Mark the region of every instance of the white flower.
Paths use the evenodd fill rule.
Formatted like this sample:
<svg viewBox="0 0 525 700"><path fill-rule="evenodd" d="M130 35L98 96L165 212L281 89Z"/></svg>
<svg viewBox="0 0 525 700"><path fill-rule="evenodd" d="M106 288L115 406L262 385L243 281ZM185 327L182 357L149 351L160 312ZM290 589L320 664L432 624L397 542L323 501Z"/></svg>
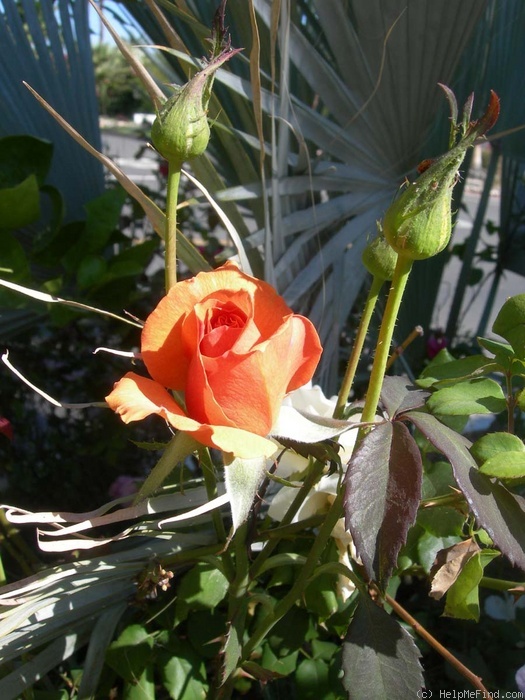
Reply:
<svg viewBox="0 0 525 700"><path fill-rule="evenodd" d="M525 664L524 666L520 667L516 673L515 676L516 683L520 692L525 695Z"/></svg>
<svg viewBox="0 0 525 700"><path fill-rule="evenodd" d="M325 474L315 485L305 499L291 522L299 522L314 515L326 513L336 497L342 476L341 474ZM325 417L332 417L337 398L327 399L319 386L313 386L309 383L288 395L282 403L304 412ZM332 534L339 552L339 561L351 569L351 558L357 558L351 536L345 529L344 518L337 521ZM272 519L281 521L297 494L297 488L283 486L273 497L268 512ZM286 479L305 470L309 460L288 449L282 456L276 472L278 476ZM341 448L339 453L344 471L353 451L358 431L356 427L345 432L337 438ZM343 576L339 576L338 592L345 602L355 589L353 583ZM350 422L359 423L361 416L357 414L351 418ZM301 486L300 482L291 482L296 486Z"/></svg>
<svg viewBox="0 0 525 700"><path fill-rule="evenodd" d="M325 397L320 387L309 383L287 395L283 401L283 406L289 406L303 412L323 417L332 418L337 400L335 396L330 399ZM307 459L288 449L280 460L277 475L283 478L287 479L294 474L302 472L308 465ZM341 447L339 453L344 469L352 454L358 432L357 426L348 430L338 437L338 442ZM362 415L356 414L349 419L349 423L359 423Z"/></svg>

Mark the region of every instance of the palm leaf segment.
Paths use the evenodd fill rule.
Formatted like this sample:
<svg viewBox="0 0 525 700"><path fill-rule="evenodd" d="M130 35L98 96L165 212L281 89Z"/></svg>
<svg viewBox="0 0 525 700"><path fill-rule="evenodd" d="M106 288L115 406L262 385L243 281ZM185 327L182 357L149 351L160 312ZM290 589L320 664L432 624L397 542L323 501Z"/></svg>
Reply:
<svg viewBox="0 0 525 700"><path fill-rule="evenodd" d="M54 147L54 155L48 183L57 187L67 203L67 220L81 219L85 217L84 205L104 191L104 179L101 165L75 143L51 117L47 115L22 83L26 82L52 102L54 107L95 147L100 150L100 135L90 43L87 3L68 0L38 3L4 0L0 5L0 66L2 77L0 84L0 137L16 134L29 134L51 141Z"/></svg>
<svg viewBox="0 0 525 700"><path fill-rule="evenodd" d="M215 171L201 163L195 165L196 174L212 192L218 189L217 171L230 187L220 192L221 203L253 217L255 231L241 230L252 257L252 267L274 284L296 310L308 314L319 328L325 351L319 379L327 386L334 384L340 334L366 274L360 260L362 249L405 176L416 165L425 139L442 99L437 82L448 83L474 25L483 12L483 4L472 0L461 3L408 2L397 0L350 1L284 2L279 5L268 0L253 0L257 30L249 22L247 3L230 3L227 16L234 46L245 46L244 59L235 60L217 75L218 86L209 116L217 121L214 156ZM215 2L163 3L163 12L177 32L177 45L170 59L173 80L189 69L187 55L202 55L201 41L215 9ZM123 2L156 44L167 40L145 6ZM265 152L263 178L259 169L261 139ZM261 104L262 119L257 119L257 104Z"/></svg>

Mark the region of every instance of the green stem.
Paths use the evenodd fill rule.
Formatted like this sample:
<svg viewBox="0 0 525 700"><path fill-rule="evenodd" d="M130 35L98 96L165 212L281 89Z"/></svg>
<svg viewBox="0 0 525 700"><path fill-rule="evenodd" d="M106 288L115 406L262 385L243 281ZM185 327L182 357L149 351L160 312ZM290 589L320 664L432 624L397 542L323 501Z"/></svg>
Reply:
<svg viewBox="0 0 525 700"><path fill-rule="evenodd" d="M208 448L203 448L199 450L199 456L207 494L210 501L216 498L218 494L214 466L210 456ZM227 536L220 510L214 509L212 512L212 519L215 531L219 542L226 543ZM235 569L230 552L227 550L222 553L221 559L224 567L224 573L230 582L235 578Z"/></svg>
<svg viewBox="0 0 525 700"><path fill-rule="evenodd" d="M384 282L384 280L374 276L363 311L354 343L343 380L340 389L333 417L339 419L344 418L344 411L353 383L373 312L375 307L380 290Z"/></svg>
<svg viewBox="0 0 525 700"><path fill-rule="evenodd" d="M177 212L179 188L182 164L178 163L170 162L168 171L167 186L165 244L165 283L166 293L177 283L176 252L177 222Z"/></svg>
<svg viewBox="0 0 525 700"><path fill-rule="evenodd" d="M330 537L336 523L342 515L344 491L341 489L327 514L324 522L313 544L307 559L290 591L279 601L271 612L265 616L245 645L242 658L244 662L248 660L251 654L262 641L275 624L286 614L301 597L305 589L321 555Z"/></svg>
<svg viewBox="0 0 525 700"><path fill-rule="evenodd" d="M507 372L505 377L506 381L507 401L507 411L508 415L507 420L507 432L513 435L514 431L514 417L516 405L516 400L513 394L512 383L512 376L510 372Z"/></svg>
<svg viewBox="0 0 525 700"><path fill-rule="evenodd" d="M221 543L214 543L197 549L186 550L162 557L162 564L165 568L169 566L174 568L177 566L186 564L192 562L197 562L203 558L218 554L223 546Z"/></svg>
<svg viewBox="0 0 525 700"><path fill-rule="evenodd" d="M375 416L388 360L395 325L401 302L413 261L409 259L399 255L394 273L380 330L368 389L361 420L366 423L372 422Z"/></svg>
<svg viewBox="0 0 525 700"><path fill-rule="evenodd" d="M290 524L300 508L302 504L321 474L324 468L324 462L316 461L308 473L302 485L293 501L281 521L279 529ZM259 574L263 565L272 553L279 542L285 535L286 530L280 535L268 542L252 564L250 571L250 576L252 580Z"/></svg>
<svg viewBox="0 0 525 700"><path fill-rule="evenodd" d="M507 580L502 580L490 577L483 576L481 580L479 585L485 588L502 591L510 591L513 589L520 589L524 584L523 582L519 582Z"/></svg>
<svg viewBox="0 0 525 700"><path fill-rule="evenodd" d="M240 667L238 663L246 625L246 618L248 607L248 590L250 582L249 573L249 565L247 547L248 523L244 522L237 530L232 541L235 553L235 577L230 583L228 594L228 613L229 627L223 650L223 663L219 672L222 676L222 682L218 675L214 680L208 698L215 700L229 700L232 694L236 668Z"/></svg>

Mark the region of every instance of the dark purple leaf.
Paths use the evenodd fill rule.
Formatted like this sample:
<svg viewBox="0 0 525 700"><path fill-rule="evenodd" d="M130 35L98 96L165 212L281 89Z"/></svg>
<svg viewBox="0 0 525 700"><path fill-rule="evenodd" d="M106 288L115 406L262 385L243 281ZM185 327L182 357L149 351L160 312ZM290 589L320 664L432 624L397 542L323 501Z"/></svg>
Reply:
<svg viewBox="0 0 525 700"><path fill-rule="evenodd" d="M391 419L392 419L399 413L421 407L424 405L426 399L430 394L415 387L406 379L398 376L388 376L384 378L381 394L381 401Z"/></svg>
<svg viewBox="0 0 525 700"><path fill-rule="evenodd" d="M468 441L440 422L433 416L418 411L404 414L450 462L452 466L456 482L467 500L479 526L485 529L501 552L514 564L525 570L525 499L510 492L502 485L479 472L474 459L467 448Z"/></svg>
<svg viewBox="0 0 525 700"><path fill-rule="evenodd" d="M405 543L408 530L415 520L421 495L422 465L419 449L405 425L399 422L387 422L377 426L365 437L349 462L345 479L345 514L346 526L351 532L358 554L361 558L368 576L378 582L381 587L385 586L396 563L400 548Z"/></svg>
<svg viewBox="0 0 525 700"><path fill-rule="evenodd" d="M370 598L362 597L349 627L342 651L343 684L348 693L349 700L388 700L395 698L414 698L418 696L423 686L423 680L417 647L409 633L401 627L397 621L374 603Z"/></svg>

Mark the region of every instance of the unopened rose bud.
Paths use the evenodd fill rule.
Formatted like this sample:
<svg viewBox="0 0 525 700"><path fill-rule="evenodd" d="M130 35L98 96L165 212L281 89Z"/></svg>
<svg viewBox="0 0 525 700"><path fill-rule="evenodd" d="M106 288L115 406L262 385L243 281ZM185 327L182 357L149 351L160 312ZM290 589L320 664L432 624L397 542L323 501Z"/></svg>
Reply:
<svg viewBox="0 0 525 700"><path fill-rule="evenodd" d="M453 187L455 183L459 167L463 160L465 151L461 151L461 156L450 160L445 169L443 160L436 161L416 182L412 183L390 207L385 214L383 225L385 237L394 250L399 254L414 260L426 259L439 253L446 247L450 239L452 228L452 215L451 210ZM434 179L429 179L428 174L434 175ZM435 171L441 166L440 173Z"/></svg>
<svg viewBox="0 0 525 700"><path fill-rule="evenodd" d="M458 179L459 170L468 149L481 136L493 126L499 114L499 98L492 92L488 108L482 118L475 122L470 122L470 113L471 101L467 102L463 122L464 128L459 142L443 155L433 161L426 161L421 175L416 181L410 184L388 209L383 220L383 231L388 242L398 254L413 260L421 260L434 256L446 247L450 239L452 228L452 214L451 210L453 189ZM453 113L453 126L458 132L460 128L456 125ZM448 91L449 101L454 96Z"/></svg>
<svg viewBox="0 0 525 700"><path fill-rule="evenodd" d="M166 103L161 109L153 124L151 134L152 142L158 152L167 160L182 163L202 154L206 149L210 136L210 131L206 110L203 104L202 81L195 83L191 80L172 97Z"/></svg>
<svg viewBox="0 0 525 700"><path fill-rule="evenodd" d="M151 139L155 148L164 158L177 167L181 167L183 163L200 155L206 150L210 136L210 131L207 114L208 105L215 71L226 61L238 52L239 50L227 48L173 95L161 108L152 126Z"/></svg>
<svg viewBox="0 0 525 700"><path fill-rule="evenodd" d="M368 243L362 254L362 261L368 271L375 277L385 281L391 281L393 277L397 261L397 254L388 243L381 232L375 239Z"/></svg>

